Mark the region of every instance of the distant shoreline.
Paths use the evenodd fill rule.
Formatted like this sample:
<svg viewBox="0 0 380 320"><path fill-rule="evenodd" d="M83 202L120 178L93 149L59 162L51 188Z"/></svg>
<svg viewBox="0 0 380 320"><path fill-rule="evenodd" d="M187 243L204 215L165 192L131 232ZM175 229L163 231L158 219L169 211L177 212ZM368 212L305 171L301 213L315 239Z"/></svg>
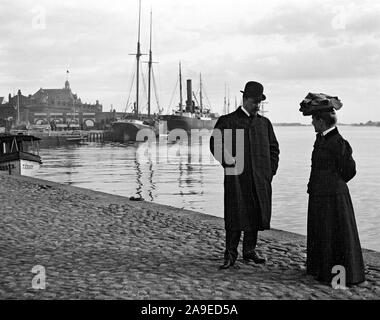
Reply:
<svg viewBox="0 0 380 320"><path fill-rule="evenodd" d="M273 123L273 126L310 126L309 124L293 123Z"/></svg>
<svg viewBox="0 0 380 320"><path fill-rule="evenodd" d="M371 123L363 123L355 124L357 123L352 124L338 123L338 126L346 126L365 127L380 127L380 122L373 122ZM293 126L312 126L311 124L293 123L273 123L273 126L283 126L288 127Z"/></svg>

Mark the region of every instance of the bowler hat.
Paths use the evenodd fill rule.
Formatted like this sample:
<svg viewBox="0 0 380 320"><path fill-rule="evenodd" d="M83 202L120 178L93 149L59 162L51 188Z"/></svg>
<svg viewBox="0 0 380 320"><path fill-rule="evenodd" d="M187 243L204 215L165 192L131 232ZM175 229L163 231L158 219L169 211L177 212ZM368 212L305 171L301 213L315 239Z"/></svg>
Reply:
<svg viewBox="0 0 380 320"><path fill-rule="evenodd" d="M254 81L248 81L245 86L244 91L239 91L242 92L246 97L250 98L259 99L262 101L266 99L266 97L263 93L263 91L264 89L262 84Z"/></svg>

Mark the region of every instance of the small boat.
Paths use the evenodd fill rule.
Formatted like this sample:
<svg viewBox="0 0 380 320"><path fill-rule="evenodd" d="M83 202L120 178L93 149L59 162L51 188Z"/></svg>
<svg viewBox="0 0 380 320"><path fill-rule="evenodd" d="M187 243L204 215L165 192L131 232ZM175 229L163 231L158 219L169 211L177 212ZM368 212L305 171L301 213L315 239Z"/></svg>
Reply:
<svg viewBox="0 0 380 320"><path fill-rule="evenodd" d="M31 135L17 134L18 135L10 134L0 134L0 171L7 171L11 174L16 174L30 176L39 169L42 162L39 153L39 144L40 138Z"/></svg>
<svg viewBox="0 0 380 320"><path fill-rule="evenodd" d="M9 131L12 134L16 134L33 135L33 136L41 139L38 145L42 148L49 147L54 147L63 145L74 144L78 144L82 142L86 139L87 135L79 130L72 130L68 131L60 130L54 131L49 128L51 127L45 127L31 126L25 130L17 130L13 129Z"/></svg>
<svg viewBox="0 0 380 320"><path fill-rule="evenodd" d="M62 144L65 142L70 143L78 143L82 142L87 138L87 134L85 134L79 130L75 130L71 131L58 131L52 134L51 132L50 135L53 136L57 136Z"/></svg>
<svg viewBox="0 0 380 320"><path fill-rule="evenodd" d="M77 136L69 137L71 136L66 136L66 141L71 142L75 142L79 143L83 141L84 138L80 137L82 136Z"/></svg>

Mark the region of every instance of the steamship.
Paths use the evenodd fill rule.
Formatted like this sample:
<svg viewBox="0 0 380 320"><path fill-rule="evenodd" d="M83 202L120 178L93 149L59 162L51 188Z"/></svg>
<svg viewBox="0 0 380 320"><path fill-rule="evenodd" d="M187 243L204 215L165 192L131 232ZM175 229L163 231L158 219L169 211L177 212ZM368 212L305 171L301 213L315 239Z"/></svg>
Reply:
<svg viewBox="0 0 380 320"><path fill-rule="evenodd" d="M182 129L189 133L193 129L213 129L215 125L218 118L218 114L210 112L210 109L203 106L202 98L202 80L200 75L199 105L196 105L193 99L193 94L195 99L196 97L192 90L192 80L190 79L186 80L187 97L186 104L183 109L182 98L182 86L181 63L179 69L180 97L180 101L178 110L176 110L170 115L160 115L160 120L166 123L166 128L168 132L175 129Z"/></svg>

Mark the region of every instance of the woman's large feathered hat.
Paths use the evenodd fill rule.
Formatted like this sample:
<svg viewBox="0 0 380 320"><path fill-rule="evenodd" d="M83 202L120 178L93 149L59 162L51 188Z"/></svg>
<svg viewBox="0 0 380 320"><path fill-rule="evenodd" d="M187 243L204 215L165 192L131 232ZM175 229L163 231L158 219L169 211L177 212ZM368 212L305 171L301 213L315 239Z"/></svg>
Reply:
<svg viewBox="0 0 380 320"><path fill-rule="evenodd" d="M300 104L301 108L299 110L304 116L308 116L314 114L312 113L327 111L325 112L342 109L343 103L338 99L340 98L321 93L309 93Z"/></svg>

